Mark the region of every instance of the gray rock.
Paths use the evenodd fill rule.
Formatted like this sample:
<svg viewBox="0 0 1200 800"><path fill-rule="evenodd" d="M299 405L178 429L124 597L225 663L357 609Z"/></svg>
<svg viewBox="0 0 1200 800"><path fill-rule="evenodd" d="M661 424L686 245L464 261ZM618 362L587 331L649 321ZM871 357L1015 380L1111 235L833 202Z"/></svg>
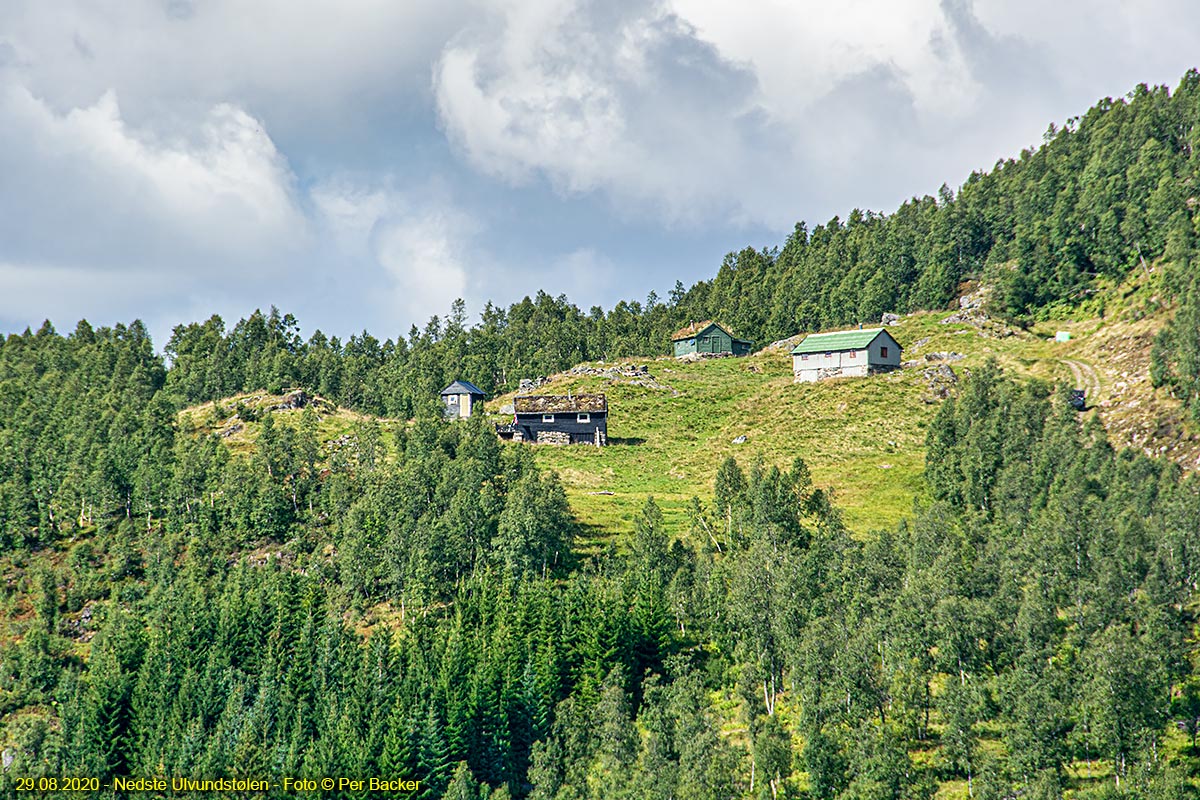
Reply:
<svg viewBox="0 0 1200 800"><path fill-rule="evenodd" d="M800 333L787 338L775 341L766 347L767 350L784 349L791 350L808 335L805 333Z"/></svg>
<svg viewBox="0 0 1200 800"><path fill-rule="evenodd" d="M990 287L986 287L972 293L965 294L959 298L959 307L964 310L969 310L982 308L990 293Z"/></svg>
<svg viewBox="0 0 1200 800"><path fill-rule="evenodd" d="M284 396L281 403L272 406L270 410L291 410L300 409L306 406L310 399L303 389L291 392Z"/></svg>
<svg viewBox="0 0 1200 800"><path fill-rule="evenodd" d="M927 389L929 393L926 398L927 402L945 398L949 396L950 390L959 380L958 376L950 366L944 363L924 370L922 374L927 382Z"/></svg>
<svg viewBox="0 0 1200 800"><path fill-rule="evenodd" d="M533 378L520 378L518 391L523 392L527 392L535 390L549 383L552 379L546 376L540 376Z"/></svg>
<svg viewBox="0 0 1200 800"><path fill-rule="evenodd" d="M600 377L615 383L619 382L641 387L665 390L671 388L658 382L650 372L648 366L642 364L625 363L607 367L594 367L586 365L578 365L570 369L570 374Z"/></svg>

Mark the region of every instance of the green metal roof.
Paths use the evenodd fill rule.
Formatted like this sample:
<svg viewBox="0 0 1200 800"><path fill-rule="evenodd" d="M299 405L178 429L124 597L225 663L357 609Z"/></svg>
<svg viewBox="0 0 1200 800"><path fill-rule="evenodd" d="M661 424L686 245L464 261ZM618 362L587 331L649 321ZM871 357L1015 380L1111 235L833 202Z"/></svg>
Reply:
<svg viewBox="0 0 1200 800"><path fill-rule="evenodd" d="M887 332L882 327L873 329L855 330L813 334L807 336L790 352L794 354L808 354L815 353L865 349L879 334Z"/></svg>

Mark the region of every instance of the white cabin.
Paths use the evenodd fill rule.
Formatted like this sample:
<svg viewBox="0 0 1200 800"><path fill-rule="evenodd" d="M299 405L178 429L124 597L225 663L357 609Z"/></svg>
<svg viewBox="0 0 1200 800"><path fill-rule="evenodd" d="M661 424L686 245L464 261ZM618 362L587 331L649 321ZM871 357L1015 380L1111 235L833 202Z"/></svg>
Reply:
<svg viewBox="0 0 1200 800"><path fill-rule="evenodd" d="M810 334L792 350L794 382L810 382L833 377L864 376L900 368L902 347L884 328L875 328Z"/></svg>

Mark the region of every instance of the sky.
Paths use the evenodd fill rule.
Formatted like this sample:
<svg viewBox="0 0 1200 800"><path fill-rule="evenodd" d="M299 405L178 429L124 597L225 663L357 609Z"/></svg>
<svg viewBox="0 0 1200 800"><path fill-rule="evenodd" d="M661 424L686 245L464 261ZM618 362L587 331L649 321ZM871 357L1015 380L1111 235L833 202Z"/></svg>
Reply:
<svg viewBox="0 0 1200 800"><path fill-rule="evenodd" d="M1039 142L1047 128L1142 83L1173 85L1200 60L1200 5L1188 0L822 0L404 0L0 0L0 332L19 332L48 318L65 334L83 317L98 326L143 319L161 349L174 325L220 315L229 323L271 304L298 317L304 334L402 336L463 297L474 320L488 300L506 305L542 289L588 309L711 277L730 250L779 246L797 221L818 224L856 208L890 212L908 197L930 194Z"/></svg>

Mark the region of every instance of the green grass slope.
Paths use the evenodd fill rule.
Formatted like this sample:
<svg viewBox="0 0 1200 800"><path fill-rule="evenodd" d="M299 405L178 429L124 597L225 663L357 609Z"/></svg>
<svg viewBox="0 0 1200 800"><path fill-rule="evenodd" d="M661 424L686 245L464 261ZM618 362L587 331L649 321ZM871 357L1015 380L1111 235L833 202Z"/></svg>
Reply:
<svg viewBox="0 0 1200 800"><path fill-rule="evenodd" d="M292 427L299 426L303 408L282 408L296 390L290 389L281 394L262 392L240 394L214 402L209 402L181 410L178 415L179 431L191 435L218 435L233 454L246 455L253 453L260 433L263 415L269 413L282 424ZM373 419L377 422L381 434L392 432L405 424L401 421L379 418L338 407L318 396L309 395L306 404L311 405L317 417L317 434L325 456L345 446L356 447L358 427ZM392 436L381 436L380 443L385 458L393 457Z"/></svg>
<svg viewBox="0 0 1200 800"><path fill-rule="evenodd" d="M1200 448L1175 402L1148 385L1149 349L1165 315L1147 315L1146 305L1156 302L1148 289L1134 285L1112 291L1107 303L1070 320L1049 320L1026 330L1013 329L969 312L965 321L943 321L958 315L948 310L908 315L889 329L903 346L907 367L887 375L829 380L813 384L794 384L788 344L770 347L749 357L683 362L667 357L591 363L553 377L536 393L605 392L610 403L608 448L533 446L540 465L559 472L578 520L596 537L627 532L647 495L653 495L678 532L686 530L691 497L710 498L718 465L731 454L746 467L757 458L783 467L799 456L808 464L816 484L832 491L850 529L859 534L891 526L908 514L923 490L925 430L941 402L926 371L945 363L960 377L994 357L1009 373L1087 388L1090 413L1099 414L1118 446L1132 446L1194 465ZM508 418L499 411L513 400L512 393L488 401L488 410L498 422ZM652 377L619 374L622 366L646 367ZM1054 342L1055 331L1071 332L1071 342ZM962 354L959 360L937 360L938 353Z"/></svg>
<svg viewBox="0 0 1200 800"><path fill-rule="evenodd" d="M608 448L531 446L540 465L560 474L574 512L585 531L585 549L629 531L647 496L654 496L678 534L686 532L691 498L710 499L718 465L731 454L747 469L755 459L783 467L800 457L808 464L816 484L831 491L850 529L860 535L893 526L910 512L923 490L925 432L941 401L943 383L931 379L929 371L946 364L959 379L993 357L1011 374L1087 388L1090 413L1099 415L1117 446L1133 446L1152 455L1167 455L1190 469L1200 465L1200 439L1179 403L1149 384L1149 356L1153 338L1168 316L1155 294L1153 277L1141 276L1126 285L1108 288L1072 319L1051 319L1022 331L988 319L982 312L945 310L907 315L888 329L904 347L905 368L885 375L794 384L789 343L770 346L750 356L686 362L667 357L588 363L554 377L536 393L605 392L610 403ZM262 414L284 402L285 396L254 392L180 411L180 430L194 435L217 433L235 453L252 453ZM372 418L314 399L326 456L342 446L354 447L360 426ZM386 459L395 457L391 433L406 423L399 420L378 420ZM497 422L511 419L500 410L513 401L512 393L488 400L488 415ZM298 425L300 410L275 410L274 415L282 424ZM1054 342L1057 330L1071 333L1070 342Z"/></svg>

